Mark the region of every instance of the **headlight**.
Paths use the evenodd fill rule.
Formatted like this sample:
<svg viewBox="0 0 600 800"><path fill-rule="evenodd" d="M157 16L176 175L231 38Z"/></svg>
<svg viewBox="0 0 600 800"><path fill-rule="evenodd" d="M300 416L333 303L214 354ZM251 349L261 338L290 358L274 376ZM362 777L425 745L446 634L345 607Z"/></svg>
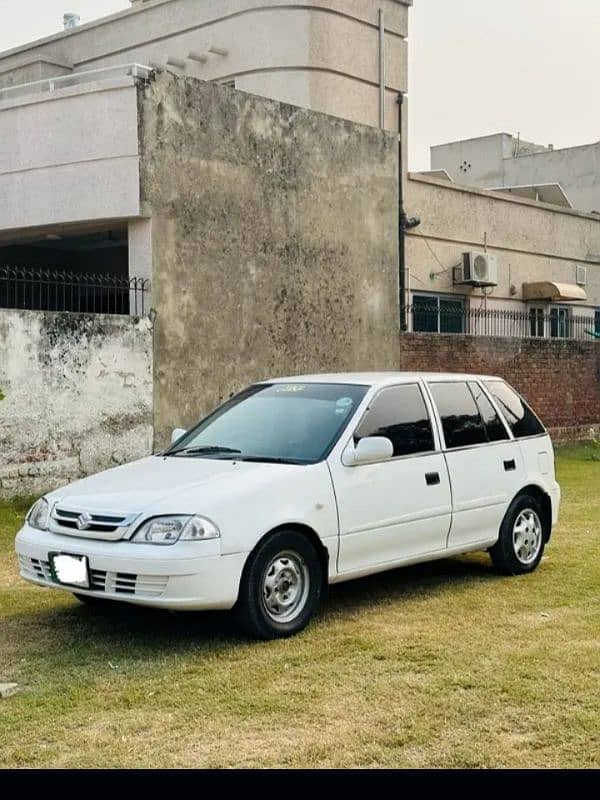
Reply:
<svg viewBox="0 0 600 800"><path fill-rule="evenodd" d="M39 530L46 531L48 528L50 507L47 501L43 497L34 504L28 513L27 517L27 521L30 526Z"/></svg>
<svg viewBox="0 0 600 800"><path fill-rule="evenodd" d="M30 526L41 531L46 531L48 528L50 507L47 501L43 497L32 506L27 516L27 521Z"/></svg>
<svg viewBox="0 0 600 800"><path fill-rule="evenodd" d="M217 526L209 520L197 515L192 516L171 516L157 517L149 520L140 527L133 537L133 541L139 543L151 543L161 545L171 545L178 541L199 541L220 538L220 532Z"/></svg>

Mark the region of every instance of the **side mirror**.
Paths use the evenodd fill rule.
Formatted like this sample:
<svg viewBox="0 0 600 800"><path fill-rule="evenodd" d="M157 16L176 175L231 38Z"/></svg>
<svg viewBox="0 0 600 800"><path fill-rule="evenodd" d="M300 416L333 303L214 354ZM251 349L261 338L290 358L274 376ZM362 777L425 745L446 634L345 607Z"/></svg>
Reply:
<svg viewBox="0 0 600 800"><path fill-rule="evenodd" d="M186 429L181 428L177 428L172 431L171 438L171 444L173 444L179 439L186 433L187 433Z"/></svg>
<svg viewBox="0 0 600 800"><path fill-rule="evenodd" d="M345 466L355 466L363 464L382 462L393 458L393 446L391 441L387 437L374 436L361 439L355 447L351 441L343 454L342 461Z"/></svg>

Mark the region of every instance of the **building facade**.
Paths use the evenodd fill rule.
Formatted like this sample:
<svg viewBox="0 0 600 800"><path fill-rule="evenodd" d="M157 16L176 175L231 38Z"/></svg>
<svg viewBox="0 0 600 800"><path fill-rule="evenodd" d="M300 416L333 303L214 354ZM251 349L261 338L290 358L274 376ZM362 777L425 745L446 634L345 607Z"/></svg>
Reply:
<svg viewBox="0 0 600 800"><path fill-rule="evenodd" d="M493 135L439 145L431 148L431 166L433 170L444 170L452 180L458 183L498 191L566 206L583 212L600 214L600 141L586 145L557 149L552 145L541 145L524 141L505 132Z"/></svg>
<svg viewBox="0 0 600 800"><path fill-rule="evenodd" d="M357 0L308 0L302 4L273 0L134 0L130 9L0 54L0 257L6 278L0 282L0 304L37 304L33 287L24 285L23 268L66 270L78 287L64 299L68 310L109 309L96 289L90 302L86 275L110 273L120 295L112 300L111 310L141 310L137 291L128 296L126 280L150 281L152 265L152 211L143 204L140 190L137 86L159 72L225 84L236 89L375 127L398 129L398 93L407 89L407 40L409 0L381 0L376 4ZM144 293L146 311L152 299Z"/></svg>
<svg viewBox="0 0 600 800"><path fill-rule="evenodd" d="M22 94L15 86L50 78L61 78L57 85L69 85L69 76L135 63L203 80L218 80L241 90L370 125L397 129L397 92L407 90L407 51L408 9L413 0L305 0L300 4L285 0L132 0L132 9L73 28L0 54L0 100Z"/></svg>

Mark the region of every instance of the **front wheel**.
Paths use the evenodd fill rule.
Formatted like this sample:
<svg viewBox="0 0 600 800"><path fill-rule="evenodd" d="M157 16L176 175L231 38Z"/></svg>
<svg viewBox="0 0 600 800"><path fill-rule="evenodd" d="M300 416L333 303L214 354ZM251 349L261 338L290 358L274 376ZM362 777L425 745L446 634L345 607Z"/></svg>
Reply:
<svg viewBox="0 0 600 800"><path fill-rule="evenodd" d="M263 639L271 639L289 637L304 629L319 607L321 596L322 568L318 553L308 538L299 532L282 530L275 533L261 543L250 558L243 575L237 609L241 624L251 636Z"/></svg>
<svg viewBox="0 0 600 800"><path fill-rule="evenodd" d="M494 565L497 569L505 574L516 575L528 573L536 569L542 558L545 545L545 533L542 521L544 517L539 503L535 497L527 495L521 495L515 499L509 508L501 525L499 538L497 542L489 551Z"/></svg>

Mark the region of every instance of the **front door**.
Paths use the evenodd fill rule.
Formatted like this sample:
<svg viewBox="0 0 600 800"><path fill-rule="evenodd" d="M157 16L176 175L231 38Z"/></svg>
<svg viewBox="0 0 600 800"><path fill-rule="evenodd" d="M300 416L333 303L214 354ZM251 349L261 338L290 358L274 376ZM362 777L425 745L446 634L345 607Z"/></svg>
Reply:
<svg viewBox="0 0 600 800"><path fill-rule="evenodd" d="M480 544L487 546L497 540L500 526L508 505L522 484L524 468L521 452L517 442L511 439L507 429L478 383L474 381L429 383L429 387L439 414L445 442L446 456L451 481L453 500L453 517L448 543L449 548L473 547Z"/></svg>
<svg viewBox="0 0 600 800"><path fill-rule="evenodd" d="M354 443L367 436L384 436L390 439L394 448L393 459L379 463L346 467L338 458L331 460L330 467L338 505L340 538L338 573L356 572L445 550L451 518L451 495L446 463L435 440L430 412L420 385L415 383L384 388L374 398L354 433Z"/></svg>

